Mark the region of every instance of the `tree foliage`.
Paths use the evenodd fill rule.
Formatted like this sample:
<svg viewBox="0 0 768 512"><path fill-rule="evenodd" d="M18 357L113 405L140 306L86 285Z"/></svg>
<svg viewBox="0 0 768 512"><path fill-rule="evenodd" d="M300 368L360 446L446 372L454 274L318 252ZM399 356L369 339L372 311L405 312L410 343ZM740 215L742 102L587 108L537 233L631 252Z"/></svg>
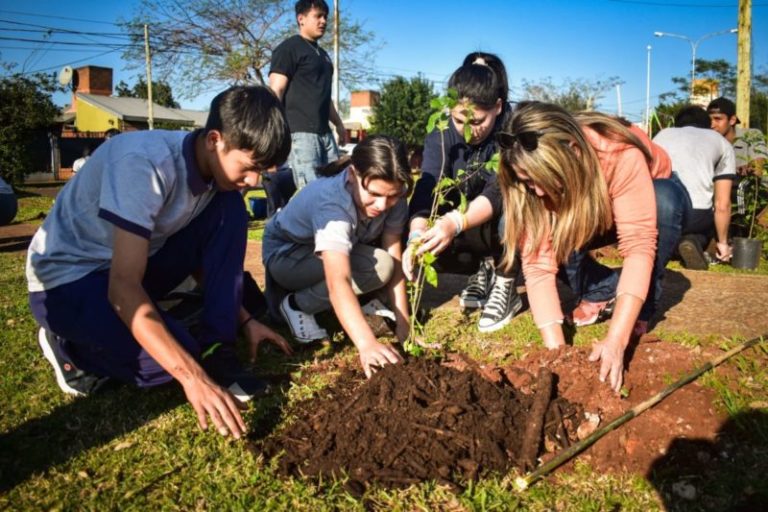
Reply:
<svg viewBox="0 0 768 512"><path fill-rule="evenodd" d="M170 108L180 108L180 104L174 99L171 86L166 81L154 81L153 79L152 84L153 102L159 105ZM132 87L122 80L118 83L115 89L117 96L122 97L129 97L147 99L148 95L147 85L146 81L143 77L139 76L136 83Z"/></svg>
<svg viewBox="0 0 768 512"><path fill-rule="evenodd" d="M0 172L5 180L10 183L21 183L25 175L38 170L33 163L40 160L32 148L33 143L46 139L47 132L59 112L50 95L58 89L54 81L50 76L42 74L30 75L13 74L0 78Z"/></svg>
<svg viewBox="0 0 768 512"><path fill-rule="evenodd" d="M233 84L266 83L268 68L274 48L288 36L298 33L293 0L177 0L170 2L163 0L141 0L133 19L119 23L138 42L144 42L144 23L149 24L153 68L165 81L172 82L182 97L192 98L202 91ZM341 15L340 48L341 58L340 80L347 89L353 89L371 74L374 53L378 47L373 33L364 29L363 24ZM144 64L143 45L137 45L125 52L124 57L138 67ZM320 42L326 48L332 45L333 18L331 12L327 32Z"/></svg>
<svg viewBox="0 0 768 512"><path fill-rule="evenodd" d="M423 146L426 133L424 129L424 124L432 112L430 102L438 96L434 91L433 84L420 75L409 79L398 76L382 84L380 99L379 103L373 107L373 115L371 119L371 132L390 135L398 138L410 147Z"/></svg>
<svg viewBox="0 0 768 512"><path fill-rule="evenodd" d="M735 65L723 59L712 60L700 59L696 61L696 70L697 86L694 94L707 96L709 92L705 85L698 84L698 79L706 79L718 84L718 96L723 96L736 101L737 69ZM768 128L768 73L763 72L753 75L750 99L750 127L759 129L765 133ZM688 103L690 92L690 75L671 78L672 83L676 85L675 90L660 94L660 102L656 110L660 118L673 118L679 109Z"/></svg>
<svg viewBox="0 0 768 512"><path fill-rule="evenodd" d="M522 84L523 92L522 96L524 100L533 100L557 104L570 111L593 110L597 108L599 100L605 95L606 91L618 84L622 83L618 77L610 77L606 79L589 80L582 78L573 80L568 78L564 79L561 84L555 84L551 77L547 77L538 82L523 79Z"/></svg>

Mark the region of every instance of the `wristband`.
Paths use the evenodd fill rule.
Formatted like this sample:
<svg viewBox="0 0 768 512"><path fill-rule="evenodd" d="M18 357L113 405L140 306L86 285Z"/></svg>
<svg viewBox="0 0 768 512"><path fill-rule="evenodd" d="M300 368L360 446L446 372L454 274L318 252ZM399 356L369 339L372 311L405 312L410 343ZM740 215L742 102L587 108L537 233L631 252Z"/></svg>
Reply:
<svg viewBox="0 0 768 512"><path fill-rule="evenodd" d="M240 330L241 330L252 320L254 320L254 317L250 315L249 315L246 320L245 320L240 324L239 329Z"/></svg>
<svg viewBox="0 0 768 512"><path fill-rule="evenodd" d="M422 231L419 230L415 230L410 232L407 240L407 244L409 244L414 240L422 235Z"/></svg>
<svg viewBox="0 0 768 512"><path fill-rule="evenodd" d="M457 210L453 210L449 212L443 217L449 218L455 225L455 232L454 237L459 235L463 229L463 222L461 214Z"/></svg>

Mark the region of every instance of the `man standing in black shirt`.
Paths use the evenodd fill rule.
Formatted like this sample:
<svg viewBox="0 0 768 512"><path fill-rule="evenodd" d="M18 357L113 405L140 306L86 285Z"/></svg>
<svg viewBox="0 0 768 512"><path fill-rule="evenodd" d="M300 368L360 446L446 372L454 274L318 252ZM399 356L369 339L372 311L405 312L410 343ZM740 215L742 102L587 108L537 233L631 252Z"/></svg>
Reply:
<svg viewBox="0 0 768 512"><path fill-rule="evenodd" d="M333 64L328 54L318 45L318 41L325 33L329 8L324 0L300 0L294 5L300 33L285 40L273 52L269 77L270 87L284 103L292 140L292 148L288 161L292 169L296 187L300 189L316 177L316 169L338 158L338 147L329 126L329 120L335 125L340 145L346 141L343 123L331 100Z"/></svg>

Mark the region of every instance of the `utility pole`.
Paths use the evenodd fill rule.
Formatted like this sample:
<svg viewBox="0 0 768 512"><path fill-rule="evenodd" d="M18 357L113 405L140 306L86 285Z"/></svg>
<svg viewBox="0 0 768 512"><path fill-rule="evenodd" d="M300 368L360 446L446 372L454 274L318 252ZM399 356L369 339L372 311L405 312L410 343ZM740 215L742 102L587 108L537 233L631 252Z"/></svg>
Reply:
<svg viewBox="0 0 768 512"><path fill-rule="evenodd" d="M340 92L339 91L340 61L340 46L339 42L340 34L340 29L339 6L340 0L334 0L334 38L333 36L335 66L334 67L334 81L333 92L334 96L333 100L338 113L340 108L339 99Z"/></svg>
<svg viewBox="0 0 768 512"><path fill-rule="evenodd" d="M737 115L741 123L744 128L749 128L750 116L751 74L751 30L752 26L751 17L751 0L739 0L738 27L737 88L737 96L736 100L737 110Z"/></svg>
<svg viewBox="0 0 768 512"><path fill-rule="evenodd" d="M153 103L152 86L151 63L151 59L149 41L149 35L148 24L144 24L145 50L146 69L147 81L147 90L148 112L148 124L149 130L153 130L154 123L153 116Z"/></svg>

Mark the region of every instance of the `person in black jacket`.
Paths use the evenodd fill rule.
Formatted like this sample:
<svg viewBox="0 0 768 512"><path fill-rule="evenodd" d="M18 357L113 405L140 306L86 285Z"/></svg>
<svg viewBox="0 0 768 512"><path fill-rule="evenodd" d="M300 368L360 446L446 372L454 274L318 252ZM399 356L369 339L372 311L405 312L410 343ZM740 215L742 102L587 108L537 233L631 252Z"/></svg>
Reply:
<svg viewBox="0 0 768 512"><path fill-rule="evenodd" d="M492 332L505 326L522 308L522 302L516 290L515 282L519 265L510 274L499 269L502 253L498 227L502 210L500 194L494 171L486 169L486 164L498 150L494 139L503 117L509 109L506 71L503 62L494 54L476 52L468 55L463 64L451 76L448 87L457 90L459 102L452 110L448 129L443 132L435 130L426 137L421 177L416 185L409 207L410 220L409 247L403 259L406 276L413 276L413 241L420 241L418 252L431 251L440 255L436 265L438 270L459 273L473 272L460 296L460 305L466 309L483 308L478 327L481 332ZM448 202L437 210L442 215L429 230L428 219L437 183L443 177L456 178L460 170L464 170L460 188L470 205L466 212L459 211L460 193L455 189L447 196ZM490 219L468 229L468 221L479 213ZM467 142L465 135L467 123L471 135Z"/></svg>

